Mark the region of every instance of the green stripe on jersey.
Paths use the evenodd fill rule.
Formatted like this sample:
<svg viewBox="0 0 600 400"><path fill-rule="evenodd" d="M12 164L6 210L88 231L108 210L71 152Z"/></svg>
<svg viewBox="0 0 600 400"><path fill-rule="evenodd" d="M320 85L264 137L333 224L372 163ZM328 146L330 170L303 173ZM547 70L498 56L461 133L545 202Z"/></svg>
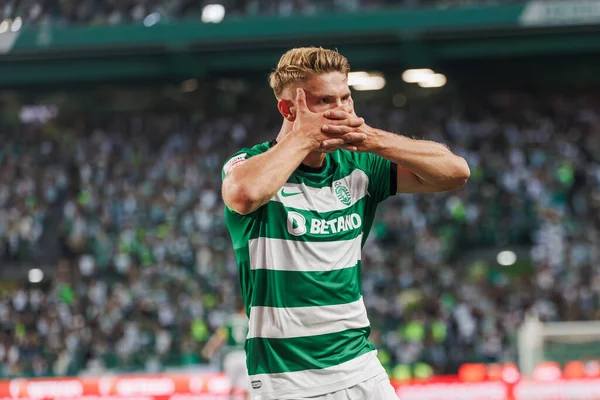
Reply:
<svg viewBox="0 0 600 400"><path fill-rule="evenodd" d="M334 333L314 336L280 339L274 339L256 338L248 339L246 343L247 361L249 375L261 374L265 373L269 374L299 371L309 369L321 369L331 367L353 359L374 349L373 345L366 339L370 331L370 327L360 328Z"/></svg>
<svg viewBox="0 0 600 400"><path fill-rule="evenodd" d="M304 272L282 271L262 269L252 270L251 275L252 281L258 284L259 282L269 287L269 291L256 291L252 299L252 306L281 307L296 307L323 306L350 303L358 300L361 296L360 279L360 260L357 265L348 268L319 272Z"/></svg>

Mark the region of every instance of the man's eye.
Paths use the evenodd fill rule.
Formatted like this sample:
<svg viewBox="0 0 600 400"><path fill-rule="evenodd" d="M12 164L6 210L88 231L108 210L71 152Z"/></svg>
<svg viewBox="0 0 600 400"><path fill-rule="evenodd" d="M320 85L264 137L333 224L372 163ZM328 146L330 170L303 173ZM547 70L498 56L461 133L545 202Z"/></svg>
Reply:
<svg viewBox="0 0 600 400"><path fill-rule="evenodd" d="M322 98L320 101L320 103L325 104L329 104L329 99L327 98Z"/></svg>

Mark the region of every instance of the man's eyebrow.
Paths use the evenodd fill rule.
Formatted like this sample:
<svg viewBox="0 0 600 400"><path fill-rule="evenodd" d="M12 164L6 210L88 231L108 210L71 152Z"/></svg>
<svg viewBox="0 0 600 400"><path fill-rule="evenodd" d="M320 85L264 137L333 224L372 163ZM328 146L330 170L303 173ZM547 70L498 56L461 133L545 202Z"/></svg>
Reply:
<svg viewBox="0 0 600 400"><path fill-rule="evenodd" d="M336 97L336 95L328 94L314 93L313 95L314 97L325 98L331 98ZM340 97L347 97L351 96L351 91L345 93Z"/></svg>

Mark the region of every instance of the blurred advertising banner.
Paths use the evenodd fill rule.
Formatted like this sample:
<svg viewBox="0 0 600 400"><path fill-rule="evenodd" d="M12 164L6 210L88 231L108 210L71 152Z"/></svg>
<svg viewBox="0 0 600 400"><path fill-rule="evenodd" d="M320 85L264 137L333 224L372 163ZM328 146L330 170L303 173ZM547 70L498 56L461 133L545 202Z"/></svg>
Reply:
<svg viewBox="0 0 600 400"><path fill-rule="evenodd" d="M513 394L515 400L596 400L600 399L600 379L561 380L563 379L549 382L545 381L521 381L514 387Z"/></svg>
<svg viewBox="0 0 600 400"><path fill-rule="evenodd" d="M224 399L228 398L231 387L229 379L221 374L179 374L177 375L148 375L89 377L81 378L76 377L48 379L17 379L0 381L0 399L29 399L36 400L51 399L114 400L118 399L139 400L201 400Z"/></svg>
<svg viewBox="0 0 600 400"><path fill-rule="evenodd" d="M521 25L530 26L574 25L597 24L600 20L600 0L580 0L558 1L534 0L527 3L520 18Z"/></svg>
<svg viewBox="0 0 600 400"><path fill-rule="evenodd" d="M16 379L0 381L0 400L193 400L229 400L231 386L229 380L224 374L199 374L147 375L123 376L108 376L92 378L82 378L74 377L66 378ZM484 377L478 382L473 381L476 376L470 372L466 382L462 376L449 376L437 377L421 381L393 382L400 400L600 400L600 379L596 378L566 379L557 376L550 380L529 380L521 379L517 381ZM233 398L243 400L243 393L236 393Z"/></svg>
<svg viewBox="0 0 600 400"><path fill-rule="evenodd" d="M452 377L441 381L435 379L421 383L414 383L395 386L400 400L600 400L600 379L584 379L570 380L560 379L552 382L544 381L522 380L514 384L503 382L462 382L457 379L452 383Z"/></svg>
<svg viewBox="0 0 600 400"><path fill-rule="evenodd" d="M415 383L399 385L395 385L397 393L400 399L405 400L508 400L509 386L503 382L462 382L455 378L449 377L429 380L419 383Z"/></svg>

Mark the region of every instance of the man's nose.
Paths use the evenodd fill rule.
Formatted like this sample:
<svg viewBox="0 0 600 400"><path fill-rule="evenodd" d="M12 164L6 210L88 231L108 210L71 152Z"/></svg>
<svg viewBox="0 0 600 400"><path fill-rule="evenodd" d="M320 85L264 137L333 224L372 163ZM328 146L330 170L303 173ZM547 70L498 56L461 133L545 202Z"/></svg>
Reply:
<svg viewBox="0 0 600 400"><path fill-rule="evenodd" d="M337 101L336 108L337 108L349 113L352 113L353 109L353 106L351 102L347 101L348 102L344 102L340 99L337 99Z"/></svg>
<svg viewBox="0 0 600 400"><path fill-rule="evenodd" d="M353 113L353 104L349 101L348 101L344 103L343 106L344 111L348 112L349 113Z"/></svg>

